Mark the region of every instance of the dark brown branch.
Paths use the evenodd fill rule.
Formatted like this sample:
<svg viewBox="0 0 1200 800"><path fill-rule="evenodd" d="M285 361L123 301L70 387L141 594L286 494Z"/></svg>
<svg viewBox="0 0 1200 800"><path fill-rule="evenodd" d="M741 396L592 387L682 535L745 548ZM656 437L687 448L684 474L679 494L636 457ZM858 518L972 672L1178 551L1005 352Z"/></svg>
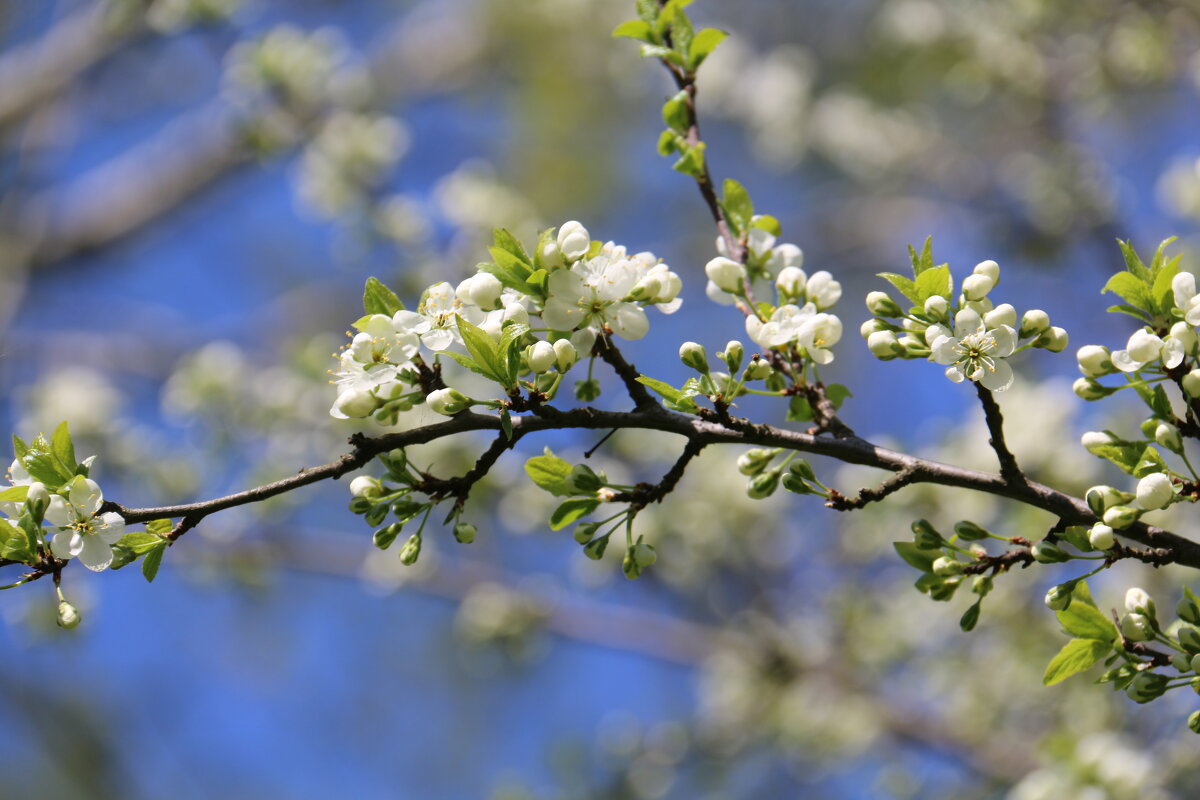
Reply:
<svg viewBox="0 0 1200 800"><path fill-rule="evenodd" d="M606 333L597 340L594 352L603 360L610 365L624 384L629 395L633 401L637 410L648 411L654 411L662 408L659 404L651 395L646 386L638 381L640 374L637 369L624 358L613 341L611 334Z"/></svg>
<svg viewBox="0 0 1200 800"><path fill-rule="evenodd" d="M640 484L632 491L619 493L613 498L613 502L629 502L636 511L654 502L660 502L674 490L689 464L705 447L707 443L692 437L687 442L682 453L670 469L657 484Z"/></svg>
<svg viewBox="0 0 1200 800"><path fill-rule="evenodd" d="M522 436L515 430L511 441L503 431L480 456L470 470L460 476L448 479L440 479L427 475L424 480L413 486L418 490L438 499L448 496L455 496L458 508L464 505L471 490L490 470L504 453L511 449Z"/></svg>
<svg viewBox="0 0 1200 800"><path fill-rule="evenodd" d="M849 498L834 490L830 490L827 507L840 511L845 511L863 508L870 503L879 501L907 486L920 480L920 473L914 465L902 469L883 481L876 487L862 489L855 498Z"/></svg>
<svg viewBox="0 0 1200 800"><path fill-rule="evenodd" d="M986 422L990 436L989 443L995 452L999 462L1001 475L1008 481L1012 483L1022 483L1026 480L1019 467L1016 458L1009 450L1005 441L1003 430L1003 418L1000 410L991 391L975 381L976 390L984 410Z"/></svg>

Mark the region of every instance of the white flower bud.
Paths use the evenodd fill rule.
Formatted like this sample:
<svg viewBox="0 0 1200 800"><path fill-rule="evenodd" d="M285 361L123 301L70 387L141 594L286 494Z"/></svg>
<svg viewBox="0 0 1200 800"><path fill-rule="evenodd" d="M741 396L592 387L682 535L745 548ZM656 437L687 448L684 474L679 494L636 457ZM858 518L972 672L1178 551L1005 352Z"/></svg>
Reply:
<svg viewBox="0 0 1200 800"><path fill-rule="evenodd" d="M473 524L460 522L455 525L453 531L454 537L459 543L468 544L474 542L477 534L477 528Z"/></svg>
<svg viewBox="0 0 1200 800"><path fill-rule="evenodd" d="M525 349L525 356L531 370L538 375L550 370L557 363L557 355L553 346L548 341L540 340Z"/></svg>
<svg viewBox="0 0 1200 800"><path fill-rule="evenodd" d="M886 292L878 291L873 291L868 293L865 301L867 309L873 314L882 317L898 317L904 313L899 306Z"/></svg>
<svg viewBox="0 0 1200 800"><path fill-rule="evenodd" d="M739 455L736 462L740 473L747 476L759 474L778 454L780 449L754 448Z"/></svg>
<svg viewBox="0 0 1200 800"><path fill-rule="evenodd" d="M1088 401L1093 401L1101 399L1107 396L1109 392L1105 387L1093 378L1080 378L1073 382L1072 388L1075 394L1081 399Z"/></svg>
<svg viewBox="0 0 1200 800"><path fill-rule="evenodd" d="M1078 350L1076 356L1080 372L1084 375L1092 378L1104 376L1115 371L1111 361L1111 354L1108 348L1100 345L1085 345Z"/></svg>
<svg viewBox="0 0 1200 800"><path fill-rule="evenodd" d="M743 361L745 352L743 344L739 341L735 340L730 340L718 356L724 360L731 373L735 373L740 367Z"/></svg>
<svg viewBox="0 0 1200 800"><path fill-rule="evenodd" d="M1184 353L1189 355L1196 352L1197 346L1200 342L1194 328L1187 322L1182 320L1173 324L1169 333L1169 337L1180 342L1183 348Z"/></svg>
<svg viewBox="0 0 1200 800"><path fill-rule="evenodd" d="M1065 610L1071 604L1072 596L1070 588L1059 585L1051 587L1047 592L1044 598L1045 605L1051 610L1056 611Z"/></svg>
<svg viewBox="0 0 1200 800"><path fill-rule="evenodd" d="M1164 508L1168 505L1174 496L1173 482L1165 473L1152 473L1142 478L1137 485L1136 494L1138 504L1144 509L1153 510Z"/></svg>
<svg viewBox="0 0 1200 800"><path fill-rule="evenodd" d="M367 388L353 388L342 392L338 396L331 411L332 415L339 418L365 418L374 412L378 404L376 399Z"/></svg>
<svg viewBox="0 0 1200 800"><path fill-rule="evenodd" d="M706 351L703 346L695 342L689 341L682 344L679 351L679 358L684 365L699 372L704 373L709 372L709 366L707 360Z"/></svg>
<svg viewBox="0 0 1200 800"><path fill-rule="evenodd" d="M905 352L905 348L900 343L895 334L890 331L877 331L868 337L867 344L872 354L881 359L893 359Z"/></svg>
<svg viewBox="0 0 1200 800"><path fill-rule="evenodd" d="M1184 376L1181 381L1184 392L1192 399L1200 398L1200 369L1194 369Z"/></svg>
<svg viewBox="0 0 1200 800"><path fill-rule="evenodd" d="M1103 514L1103 523L1116 530L1124 529L1137 521L1140 516L1140 510L1135 507L1128 505L1118 505L1107 508Z"/></svg>
<svg viewBox="0 0 1200 800"><path fill-rule="evenodd" d="M808 300L813 303L819 311L827 309L835 305L840 298L842 293L841 283L833 279L832 275L827 271L822 270L815 273L808 279L806 290Z"/></svg>
<svg viewBox="0 0 1200 800"><path fill-rule="evenodd" d="M431 410L440 414L451 416L469 407L471 401L455 389L449 388L434 390L427 396L426 401Z"/></svg>
<svg viewBox="0 0 1200 800"><path fill-rule="evenodd" d="M1127 342L1127 351L1129 358L1136 362L1144 363L1152 361L1160 357L1163 343L1160 337L1143 328L1136 331L1132 334Z"/></svg>
<svg viewBox="0 0 1200 800"><path fill-rule="evenodd" d="M986 275L978 274L973 274L964 279L962 285L962 291L965 298L969 301L975 301L983 299L994 286L994 281Z"/></svg>
<svg viewBox="0 0 1200 800"><path fill-rule="evenodd" d="M1007 326L1015 328L1017 324L1017 314L1015 309L1011 304L1005 303L995 307L984 315L984 323L986 328L991 329L1003 326Z"/></svg>
<svg viewBox="0 0 1200 800"><path fill-rule="evenodd" d="M874 318L871 318L862 323L860 327L860 334L865 340L873 333L879 331L890 330L885 322Z"/></svg>
<svg viewBox="0 0 1200 800"><path fill-rule="evenodd" d="M948 556L942 556L935 560L932 565L932 570L934 574L945 577L962 574L964 568L962 563Z"/></svg>
<svg viewBox="0 0 1200 800"><path fill-rule="evenodd" d="M1114 532L1112 528L1102 523L1096 523L1090 530L1088 535L1089 543L1098 550L1106 551L1114 546L1115 542Z"/></svg>
<svg viewBox="0 0 1200 800"><path fill-rule="evenodd" d="M1050 320L1048 315L1045 311L1038 309L1033 309L1026 312L1023 317L1021 327L1019 332L1020 338L1029 338L1040 335L1045 330L1050 327Z"/></svg>
<svg viewBox="0 0 1200 800"><path fill-rule="evenodd" d="M555 354L557 367L560 372L566 372L578 359L578 355L576 349L569 339L560 339L553 342L553 347Z"/></svg>
<svg viewBox="0 0 1200 800"><path fill-rule="evenodd" d="M585 255L590 247L590 235L586 228L580 223L572 220L565 223L559 228L556 241L558 249L567 260L573 261Z"/></svg>
<svg viewBox="0 0 1200 800"><path fill-rule="evenodd" d="M61 600L58 605L57 610L57 622L58 626L68 630L78 627L82 621L82 617L77 608L65 600Z"/></svg>
<svg viewBox="0 0 1200 800"><path fill-rule="evenodd" d="M1183 449L1183 442L1178 428L1172 424L1165 422L1160 422L1156 427L1154 433L1154 439L1159 444L1173 452L1180 453Z"/></svg>
<svg viewBox="0 0 1200 800"><path fill-rule="evenodd" d="M709 261L705 267L706 276L718 287L723 291L735 294L741 294L744 288L743 283L746 276L745 266L728 258L719 256Z"/></svg>
<svg viewBox="0 0 1200 800"><path fill-rule="evenodd" d="M1151 596L1143 589L1136 587L1131 587L1126 592L1124 604L1127 612L1142 614L1150 619L1154 619L1156 615L1156 606Z"/></svg>
<svg viewBox="0 0 1200 800"><path fill-rule="evenodd" d="M1067 347L1069 343L1069 336L1067 331L1061 327L1055 326L1044 332L1039 338L1040 344L1035 342L1035 346L1043 347L1053 353L1058 353L1064 351Z"/></svg>
<svg viewBox="0 0 1200 800"><path fill-rule="evenodd" d="M745 380L750 381L762 380L770 376L772 372L772 368L767 360L761 359L752 360L744 372Z"/></svg>
<svg viewBox="0 0 1200 800"><path fill-rule="evenodd" d="M39 481L33 481L28 486L26 497L26 503L31 507L43 506L49 503L50 498L50 494L45 485Z"/></svg>
<svg viewBox="0 0 1200 800"><path fill-rule="evenodd" d="M478 306L486 311L497 308L499 299L503 290L503 285L493 274L481 271L461 282L455 290L456 296L464 301Z"/></svg>
<svg viewBox="0 0 1200 800"><path fill-rule="evenodd" d="M502 323L512 322L525 325L529 325L529 316L528 311L520 302L514 302L505 306L503 314Z"/></svg>
<svg viewBox="0 0 1200 800"><path fill-rule="evenodd" d="M940 295L935 295L928 298L924 304L924 310L927 315L935 319L942 320L947 319L948 315L949 305L947 299Z"/></svg>
<svg viewBox="0 0 1200 800"><path fill-rule="evenodd" d="M380 481L373 477L369 476L358 476L351 481L349 485L350 494L355 497L374 497L380 495L383 491L383 487Z"/></svg>
<svg viewBox="0 0 1200 800"><path fill-rule="evenodd" d="M1126 504L1134 499L1134 495L1128 492L1124 492L1110 486L1098 485L1090 488L1086 494L1086 501L1092 512L1098 516L1102 516L1106 510L1116 505Z"/></svg>
<svg viewBox="0 0 1200 800"><path fill-rule="evenodd" d="M1108 433L1103 431L1089 431L1082 434L1081 441L1082 446L1090 452L1094 453L1101 448L1114 444L1116 440Z"/></svg>
<svg viewBox="0 0 1200 800"><path fill-rule="evenodd" d="M997 262L993 260L986 260L977 264L973 269L973 274L987 276L992 282L993 286L998 284L1000 277L1000 268Z"/></svg>
<svg viewBox="0 0 1200 800"><path fill-rule="evenodd" d="M1133 642L1148 641L1154 637L1154 631L1149 619L1144 615L1136 613L1125 614L1121 621L1120 628L1124 637Z"/></svg>
<svg viewBox="0 0 1200 800"><path fill-rule="evenodd" d="M807 282L807 274L797 266L786 266L776 276L776 287L780 294L790 298L797 298L804 293Z"/></svg>
<svg viewBox="0 0 1200 800"><path fill-rule="evenodd" d="M545 243L541 251L541 262L543 267L548 270L554 270L563 267L563 258L556 241L550 240Z"/></svg>

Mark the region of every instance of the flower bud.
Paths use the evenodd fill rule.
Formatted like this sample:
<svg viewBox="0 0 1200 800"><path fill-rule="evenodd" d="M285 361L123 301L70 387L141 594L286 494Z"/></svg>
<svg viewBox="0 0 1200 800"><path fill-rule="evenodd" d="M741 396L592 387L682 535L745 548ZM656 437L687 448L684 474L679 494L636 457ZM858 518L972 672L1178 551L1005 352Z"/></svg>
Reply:
<svg viewBox="0 0 1200 800"><path fill-rule="evenodd" d="M456 289L455 293L458 298L478 306L484 310L489 311L497 308L503 287L499 279L490 273L481 271L461 282Z"/></svg>
<svg viewBox="0 0 1200 800"><path fill-rule="evenodd" d="M1154 439L1159 444L1175 453L1181 453L1183 449L1183 442L1178 428L1172 424L1165 422L1160 422L1156 427L1154 431Z"/></svg>
<svg viewBox="0 0 1200 800"><path fill-rule="evenodd" d="M819 493L810 486L799 476L790 471L783 474L780 482L782 487L789 492L802 495Z"/></svg>
<svg viewBox="0 0 1200 800"><path fill-rule="evenodd" d="M600 527L602 523L594 522L587 522L578 524L573 533L573 538L576 543L583 545L591 541Z"/></svg>
<svg viewBox="0 0 1200 800"><path fill-rule="evenodd" d="M754 381L768 378L772 373L772 368L770 364L766 359L758 358L751 361L744 373L744 377L746 381Z"/></svg>
<svg viewBox="0 0 1200 800"><path fill-rule="evenodd" d="M33 516L36 523L40 523L50 500L50 494L45 485L40 481L32 481L28 486L25 502L28 508Z"/></svg>
<svg viewBox="0 0 1200 800"><path fill-rule="evenodd" d="M816 481L815 473L809 462L802 458L794 458L788 467L790 472L797 475L806 480L812 481Z"/></svg>
<svg viewBox="0 0 1200 800"><path fill-rule="evenodd" d="M1174 653L1171 657L1171 664L1180 672L1185 673L1191 671L1190 663L1191 661L1191 657L1183 653Z"/></svg>
<svg viewBox="0 0 1200 800"><path fill-rule="evenodd" d="M1090 530L1088 536L1089 544L1098 550L1105 551L1112 548L1115 543L1115 536L1112 528L1102 523L1096 523Z"/></svg>
<svg viewBox="0 0 1200 800"><path fill-rule="evenodd" d="M1072 600L1072 592L1073 586L1068 584L1062 584L1051 587L1044 597L1044 602L1047 607L1054 611L1060 611L1068 608Z"/></svg>
<svg viewBox="0 0 1200 800"><path fill-rule="evenodd" d="M914 523L912 527L914 538L914 545L920 549L933 550L941 548L945 543L942 536L928 524L921 526Z"/></svg>
<svg viewBox="0 0 1200 800"><path fill-rule="evenodd" d="M373 544L378 548L385 551L394 541L402 531L402 523L397 522L390 524L375 531L373 535Z"/></svg>
<svg viewBox="0 0 1200 800"><path fill-rule="evenodd" d="M556 241L552 240L546 241L541 250L541 266L547 270L553 270L563 267L563 262L562 254L559 249Z"/></svg>
<svg viewBox="0 0 1200 800"><path fill-rule="evenodd" d="M1200 369L1194 369L1184 376L1181 381L1183 390L1189 398L1193 399L1200 398Z"/></svg>
<svg viewBox="0 0 1200 800"><path fill-rule="evenodd" d="M377 407L377 400L367 388L354 388L341 392L336 399L331 413L336 417L347 418L361 418L369 416Z"/></svg>
<svg viewBox="0 0 1200 800"><path fill-rule="evenodd" d="M962 285L962 292L967 301L977 301L983 299L991 291L995 284L993 280L986 275L976 274L972 274L964 279Z"/></svg>
<svg viewBox="0 0 1200 800"><path fill-rule="evenodd" d="M1200 654L1200 630L1189 625L1179 627L1176 636L1181 646L1193 654Z"/></svg>
<svg viewBox="0 0 1200 800"><path fill-rule="evenodd" d="M611 537L607 536L597 538L593 539L584 546L584 553L590 560L600 560L603 556Z"/></svg>
<svg viewBox="0 0 1200 800"><path fill-rule="evenodd" d="M985 539L989 537L988 531L972 522L963 520L955 524L954 529L957 535L962 539L966 541L977 541Z"/></svg>
<svg viewBox="0 0 1200 800"><path fill-rule="evenodd" d="M707 359L705 348L697 342L687 341L682 344L679 350L679 358L684 365L703 374L708 373L710 369Z"/></svg>
<svg viewBox="0 0 1200 800"><path fill-rule="evenodd" d="M890 324L873 317L861 323L860 330L860 334L863 339L868 339L872 333L879 331L891 330Z"/></svg>
<svg viewBox="0 0 1200 800"><path fill-rule="evenodd" d="M1116 505L1127 504L1134 498L1133 494L1121 491L1110 486L1102 485L1091 487L1086 494L1086 500L1092 512L1101 517L1106 510Z"/></svg>
<svg viewBox="0 0 1200 800"><path fill-rule="evenodd" d="M804 293L807 281L807 274L797 266L789 266L783 268L776 277L776 288L781 295L787 298L798 298Z"/></svg>
<svg viewBox="0 0 1200 800"><path fill-rule="evenodd" d="M525 306L518 302L514 302L505 306L502 319L502 324L513 323L527 325L529 324L529 314Z"/></svg>
<svg viewBox="0 0 1200 800"><path fill-rule="evenodd" d="M1154 634L1153 626L1147 617L1138 613L1128 613L1120 620L1120 627L1122 635L1131 642L1147 641L1153 638Z"/></svg>
<svg viewBox="0 0 1200 800"><path fill-rule="evenodd" d="M376 478L369 476L358 476L351 481L349 485L349 490L353 497L373 498L383 494L384 488L381 482Z"/></svg>
<svg viewBox="0 0 1200 800"><path fill-rule="evenodd" d="M1033 309L1026 312L1023 317L1021 327L1019 333L1020 338L1030 338L1039 335L1050 327L1050 320L1048 315L1045 311L1038 309Z"/></svg>
<svg viewBox="0 0 1200 800"><path fill-rule="evenodd" d="M1124 529L1137 521L1141 514L1141 510L1133 506L1127 505L1118 505L1108 508L1103 515L1103 523L1116 530Z"/></svg>
<svg viewBox="0 0 1200 800"><path fill-rule="evenodd" d="M739 296L744 290L743 282L746 276L745 266L722 255L709 261L704 268L707 276L719 289Z"/></svg>
<svg viewBox="0 0 1200 800"><path fill-rule="evenodd" d="M531 370L537 374L542 374L550 370L557 363L557 355L553 345L546 341L540 340L526 348L525 353L526 360Z"/></svg>
<svg viewBox="0 0 1200 800"><path fill-rule="evenodd" d="M1078 350L1076 356L1079 369L1084 376L1094 378L1110 374L1116 370L1111 361L1111 352L1107 347L1096 345L1085 345Z"/></svg>
<svg viewBox="0 0 1200 800"><path fill-rule="evenodd" d="M1192 656L1189 664L1192 670L1196 672L1200 672L1200 654ZM1196 690L1196 685L1197 684L1193 683L1193 689ZM1197 693L1200 693L1200 690L1197 690Z"/></svg>
<svg viewBox="0 0 1200 800"><path fill-rule="evenodd" d="M1065 329L1058 327L1052 327L1043 331L1032 343L1032 347L1042 348L1055 353L1060 352L1066 348L1069 342L1069 337Z"/></svg>
<svg viewBox="0 0 1200 800"><path fill-rule="evenodd" d="M865 302L868 310L873 314L880 317L899 317L903 315L903 311L899 306L886 292L878 291L872 291L867 294Z"/></svg>
<svg viewBox="0 0 1200 800"><path fill-rule="evenodd" d="M558 230L556 241L559 250L566 259L573 261L585 255L590 248L590 235L586 228L580 223L572 220L565 223Z"/></svg>
<svg viewBox="0 0 1200 800"><path fill-rule="evenodd" d="M997 285L1000 278L1000 268L996 261L988 259L979 263L973 268L973 274L987 276L993 283L993 285Z"/></svg>
<svg viewBox="0 0 1200 800"><path fill-rule="evenodd" d="M1173 324L1170 329L1169 338L1177 340L1183 347L1185 354L1190 355L1195 354L1199 341L1195 329L1187 322L1182 320Z"/></svg>
<svg viewBox="0 0 1200 800"><path fill-rule="evenodd" d="M1125 597L1124 605L1127 612L1142 614L1152 620L1156 619L1156 607L1154 602L1150 595L1143 589L1136 587L1132 587L1127 590Z"/></svg>
<svg viewBox="0 0 1200 800"><path fill-rule="evenodd" d="M1164 473L1152 473L1142 478L1137 485L1136 494L1138 505L1147 510L1161 509L1169 505L1174 496L1174 485L1171 479Z"/></svg>
<svg viewBox="0 0 1200 800"><path fill-rule="evenodd" d="M936 320L944 320L948 319L949 304L946 298L940 295L934 295L926 299L924 306L925 314Z"/></svg>
<svg viewBox="0 0 1200 800"><path fill-rule="evenodd" d="M1045 564L1060 563L1069 560L1069 556L1054 543L1046 541L1035 543L1029 550L1037 562Z"/></svg>
<svg viewBox="0 0 1200 800"><path fill-rule="evenodd" d="M1109 395L1111 392L1093 378L1079 378L1073 383L1072 388L1075 394L1081 399L1087 401L1093 401L1101 399Z"/></svg>
<svg viewBox="0 0 1200 800"><path fill-rule="evenodd" d="M867 340L868 347L872 354L881 359L889 360L905 353L905 348L892 331L878 331L871 334Z"/></svg>
<svg viewBox="0 0 1200 800"><path fill-rule="evenodd" d="M399 554L400 561L407 566L411 566L418 560L421 549L421 537L417 534L413 534L407 541L401 550Z"/></svg>
<svg viewBox="0 0 1200 800"><path fill-rule="evenodd" d="M460 522L455 525L453 532L455 538L459 543L468 544L475 542L477 532L477 528L471 523Z"/></svg>
<svg viewBox="0 0 1200 800"><path fill-rule="evenodd" d="M576 349L569 339L559 339L554 342L552 346L556 357L556 366L560 372L565 372L578 361L578 355Z"/></svg>
<svg viewBox="0 0 1200 800"><path fill-rule="evenodd" d="M743 453L737 458L737 468L744 475L755 475L761 472L779 453L779 449L754 448Z"/></svg>
<svg viewBox="0 0 1200 800"><path fill-rule="evenodd" d="M774 493L779 483L781 471L777 469L759 473L751 479L747 492L748 496L752 499L761 499L769 496Z"/></svg>
<svg viewBox="0 0 1200 800"><path fill-rule="evenodd" d="M720 354L731 373L735 373L740 367L744 358L744 348L741 342L734 340L730 340L726 345L724 351Z"/></svg>
<svg viewBox="0 0 1200 800"><path fill-rule="evenodd" d="M932 570L934 574L945 577L959 575L963 572L963 564L952 557L942 556L935 560L932 565Z"/></svg>
<svg viewBox="0 0 1200 800"><path fill-rule="evenodd" d="M78 627L82 621L82 617L77 608L65 600L60 600L57 607L57 625L68 630Z"/></svg>
<svg viewBox="0 0 1200 800"><path fill-rule="evenodd" d="M372 501L364 497L353 497L348 506L351 513L358 514L364 514L371 510L373 505Z"/></svg>
<svg viewBox="0 0 1200 800"><path fill-rule="evenodd" d="M1187 723L1189 729L1195 733L1200 733L1200 711L1195 711L1189 717Z"/></svg>
<svg viewBox="0 0 1200 800"><path fill-rule="evenodd" d="M1184 595L1177 604L1176 608L1176 612L1180 619L1188 623L1195 625L1200 625L1200 606L1186 591Z"/></svg>
<svg viewBox="0 0 1200 800"><path fill-rule="evenodd" d="M987 596L993 588L993 577L986 575L979 575L974 578L972 588L972 592L981 597Z"/></svg>
<svg viewBox="0 0 1200 800"><path fill-rule="evenodd" d="M1147 671L1138 672L1125 690L1128 697L1138 703L1144 703L1149 702L1161 696L1167 690L1167 678L1163 675Z"/></svg>
<svg viewBox="0 0 1200 800"><path fill-rule="evenodd" d="M426 401L430 409L437 413L449 416L456 414L469 407L471 403L470 399L451 387L433 391L427 396Z"/></svg>
<svg viewBox="0 0 1200 800"><path fill-rule="evenodd" d="M1093 454L1105 447L1112 445L1117 444L1117 440L1110 434L1104 431L1088 431L1083 434L1081 438L1081 443L1083 447Z"/></svg>
<svg viewBox="0 0 1200 800"><path fill-rule="evenodd" d="M990 329L1003 326L1007 326L1015 328L1017 324L1017 314L1015 309L1011 304L1005 303L995 307L984 315L984 323L986 328Z"/></svg>

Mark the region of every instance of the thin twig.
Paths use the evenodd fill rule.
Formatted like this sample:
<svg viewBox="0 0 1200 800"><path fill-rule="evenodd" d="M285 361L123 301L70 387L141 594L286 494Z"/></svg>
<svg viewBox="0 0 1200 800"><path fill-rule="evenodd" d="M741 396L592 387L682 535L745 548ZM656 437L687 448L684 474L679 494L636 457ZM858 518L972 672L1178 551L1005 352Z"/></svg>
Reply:
<svg viewBox="0 0 1200 800"><path fill-rule="evenodd" d="M995 452L999 461L1001 475L1008 481L1012 483L1022 483L1026 480L1019 466L1015 457L1008 448L1003 434L1003 418L1000 410L991 391L976 381L975 386L985 414L985 418L990 437L989 443Z"/></svg>
<svg viewBox="0 0 1200 800"><path fill-rule="evenodd" d="M919 481L920 477L917 467L913 465L902 469L883 481L876 487L862 489L856 497L850 498L834 490L830 490L827 507L841 511L860 509L872 502L877 502L905 487Z"/></svg>
<svg viewBox="0 0 1200 800"><path fill-rule="evenodd" d="M662 408L659 404L651 395L646 386L638 381L640 374L638 370L624 358L613 341L611 335L606 333L597 342L595 350L599 357L611 366L622 381L637 410L648 411L656 410Z"/></svg>

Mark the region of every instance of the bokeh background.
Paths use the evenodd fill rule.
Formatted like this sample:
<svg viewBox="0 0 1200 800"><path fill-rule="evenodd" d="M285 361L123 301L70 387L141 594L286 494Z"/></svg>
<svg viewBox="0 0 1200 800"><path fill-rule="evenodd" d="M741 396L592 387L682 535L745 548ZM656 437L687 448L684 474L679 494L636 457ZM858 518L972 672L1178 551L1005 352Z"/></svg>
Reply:
<svg viewBox="0 0 1200 800"><path fill-rule="evenodd" d="M1082 677L1045 690L1040 673L1062 640L1040 597L1072 571L1043 567L1002 579L973 634L957 630L966 599L938 605L910 588L915 575L890 550L918 515L946 527L963 518L1037 538L1051 520L985 499L911 487L880 508L840 517L808 497L749 501L729 451L705 453L667 504L639 516L638 529L659 548L659 564L636 583L621 577L618 555L595 564L544 525L551 499L527 481L520 464L545 443L577 459L596 436L528 440L495 471L468 508L482 535L470 548L437 531L414 568L370 547L370 529L346 511L345 484L322 486L209 518L171 551L152 586L133 569L101 575L70 569L63 586L86 620L72 633L55 628L52 587L38 582L0 596L0 744L6 756L3 797L90 798L937 798L1159 798L1196 796L1200 769L1184 719L1197 703L1181 695L1141 708ZM713 352L743 333L737 315L705 301L702 270L715 236L695 188L654 152L668 76L608 32L634 12L625 0L51 0L0 4L0 426L27 437L67 419L109 497L134 507L216 496L332 459L356 425L329 418L331 355L358 314L363 279L376 274L411 300L427 283L469 275L497 225L530 241L541 228L580 218L595 237L654 251L685 279L684 308L626 351L646 373L681 383L677 343L696 338ZM1003 397L1012 447L1034 477L1077 492L1112 476L1075 443L1082 429L1110 424L1131 432L1141 417L1116 402L1085 408L1070 392L1076 345L1123 343L1131 328L1097 292L1120 263L1117 236L1146 251L1171 234L1190 269L1200 206L1200 8L1193 2L1006 0L707 0L691 7L695 20L733 33L701 72L700 111L716 178L737 177L805 252L807 270L828 269L843 283L846 335L828 377L853 388L843 415L861 434L955 463L993 468L974 396L925 363L873 361L856 334L876 272L904 270L907 244L934 235L935 255L962 274L987 257L1005 270L994 300L1044 309L1073 336L1068 353L1022 356L1017 385ZM681 443L643 435L617 436L594 457L611 475L653 479L669 465ZM1102 606L1138 582L1170 606L1184 573L1121 566L1093 583ZM481 444L464 436L413 455L446 475L467 468ZM880 476L816 461L824 481L848 492ZM749 403L746 412L782 423L782 408Z"/></svg>

